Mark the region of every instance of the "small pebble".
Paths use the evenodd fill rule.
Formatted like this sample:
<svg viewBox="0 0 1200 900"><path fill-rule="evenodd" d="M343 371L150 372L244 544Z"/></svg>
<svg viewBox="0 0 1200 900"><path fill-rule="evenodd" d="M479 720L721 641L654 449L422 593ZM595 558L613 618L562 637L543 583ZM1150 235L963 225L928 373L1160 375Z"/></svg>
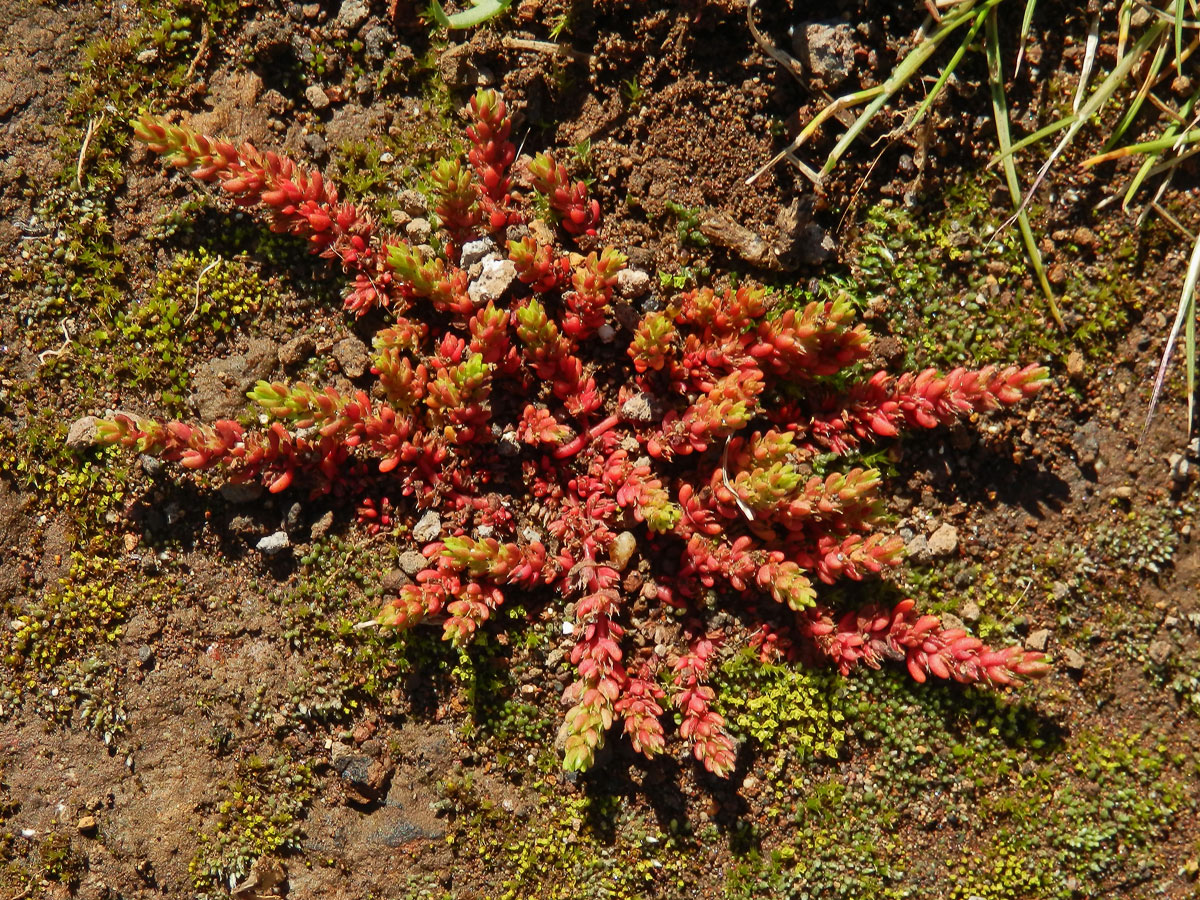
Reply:
<svg viewBox="0 0 1200 900"><path fill-rule="evenodd" d="M412 534L413 539L419 543L427 543L440 537L442 532L442 524L439 513L429 509L413 527Z"/></svg>
<svg viewBox="0 0 1200 900"><path fill-rule="evenodd" d="M328 96L324 90L318 85L310 85L305 91L305 96L311 106L318 111L326 109L330 106L330 101Z"/></svg>
<svg viewBox="0 0 1200 900"><path fill-rule="evenodd" d="M1025 642L1026 649L1037 651L1045 651L1048 645L1052 632L1048 629L1038 629L1029 634Z"/></svg>
<svg viewBox="0 0 1200 900"><path fill-rule="evenodd" d="M278 531L260 539L256 545L256 549L265 555L271 556L277 555L287 550L290 546L290 541L286 531Z"/></svg>
<svg viewBox="0 0 1200 900"><path fill-rule="evenodd" d="M1065 648L1062 652L1062 659L1065 666L1069 670L1077 672L1082 671L1085 665L1085 657L1079 652L1071 648Z"/></svg>
<svg viewBox="0 0 1200 900"><path fill-rule="evenodd" d="M1147 652L1152 662L1160 666L1165 664L1175 653L1175 646L1171 641L1159 639L1151 642L1147 648Z"/></svg>
<svg viewBox="0 0 1200 900"><path fill-rule="evenodd" d="M948 523L943 523L928 539L928 549L930 554L935 557L951 556L958 550L958 537L956 528Z"/></svg>

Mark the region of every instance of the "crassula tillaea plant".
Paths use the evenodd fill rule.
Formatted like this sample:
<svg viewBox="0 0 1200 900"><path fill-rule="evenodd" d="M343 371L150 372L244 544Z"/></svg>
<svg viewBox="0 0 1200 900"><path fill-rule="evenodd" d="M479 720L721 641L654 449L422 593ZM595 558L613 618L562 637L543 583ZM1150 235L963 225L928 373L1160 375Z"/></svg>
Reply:
<svg viewBox="0 0 1200 900"><path fill-rule="evenodd" d="M312 491L329 490L366 459L395 486L396 506L364 501L359 517L375 531L396 515L438 510L444 534L422 549L429 566L382 605L377 624L392 630L438 620L448 641L465 646L512 594L567 598L573 619L575 680L567 689L565 767L586 770L617 724L637 751L652 757L668 747L663 711L676 710L679 735L705 767L720 776L732 771L735 750L708 683L715 652L725 636L704 626L705 597L775 601L781 614L751 635L761 655L825 660L842 671L901 660L913 677L1008 685L1046 673L1042 656L1014 647L995 649L903 601L893 607L835 611L823 603L817 584L873 576L901 560L902 542L885 531L880 472L858 466L817 476L813 464L912 428L931 428L1019 402L1047 382L1041 366L858 376L872 340L844 298L786 308L760 287L699 288L638 309L619 290L626 257L595 239L602 213L586 187L548 153L515 168L509 113L497 92L483 90L467 105L469 155L435 167L433 205L445 238L441 256L388 234L323 178L275 154L221 141L149 116L134 122L134 134L169 164L217 187L238 206L266 209L273 229L299 236L351 277L345 309L386 320L373 339L376 389L349 393L309 385L260 382L249 395L266 424L160 422L118 414L100 425L101 438L196 469L219 469L232 481L262 480L275 493L301 482ZM632 654L623 636L633 600L685 609L683 637L674 651ZM512 266L513 282L501 297L481 298L459 262L464 244L489 234L501 248L491 263ZM584 241L583 253L540 242L522 225L532 209L532 188L570 240ZM532 182L515 183L518 167Z"/></svg>

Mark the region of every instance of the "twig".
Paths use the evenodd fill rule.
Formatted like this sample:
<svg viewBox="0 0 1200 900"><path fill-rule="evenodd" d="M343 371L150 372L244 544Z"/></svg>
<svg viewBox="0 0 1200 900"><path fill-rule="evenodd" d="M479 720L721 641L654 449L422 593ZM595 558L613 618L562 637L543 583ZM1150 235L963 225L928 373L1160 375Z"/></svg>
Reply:
<svg viewBox="0 0 1200 900"><path fill-rule="evenodd" d="M721 470L723 485L732 496L737 506L748 522L755 522L755 515L753 511L737 492L729 477L728 470L728 453L732 435L728 435L726 439L722 454L721 465Z"/></svg>
<svg viewBox="0 0 1200 900"><path fill-rule="evenodd" d="M1198 237L1187 228L1172 214L1156 200L1151 200L1150 207L1170 225L1180 232L1189 242L1195 242Z"/></svg>
<svg viewBox="0 0 1200 900"><path fill-rule="evenodd" d="M202 24L201 40L197 52L193 58L185 74L184 81L189 82L194 75L200 60L204 55L207 52L210 38L210 31L208 22L206 19Z"/></svg>
<svg viewBox="0 0 1200 900"><path fill-rule="evenodd" d="M804 87L808 88L802 63L794 57L778 48L763 35L755 23L754 16L759 0L750 0L747 6L747 23L753 37L761 50L779 63Z"/></svg>
<svg viewBox="0 0 1200 900"><path fill-rule="evenodd" d="M219 254L214 260L203 268L198 274L195 285L195 294L193 307L187 318L183 321L186 326L197 314L200 296L201 284L203 277L209 272L217 267L222 263L223 259Z"/></svg>
<svg viewBox="0 0 1200 900"><path fill-rule="evenodd" d="M567 46L545 41L518 38L506 36L503 40L504 46L513 49L526 50L568 57L577 62L583 63L590 66L594 64L596 57L592 54L573 49Z"/></svg>
<svg viewBox="0 0 1200 900"><path fill-rule="evenodd" d="M75 182L77 188L82 188L82 181L84 169L85 158L91 142L97 130L103 123L106 117L106 113L101 113L99 119L94 118L90 119L84 135L77 161L76 177Z"/></svg>
<svg viewBox="0 0 1200 900"><path fill-rule="evenodd" d="M58 359L69 347L72 341L68 329L66 319L60 323L64 336L64 342L59 348L45 350L38 354L39 365L44 365L47 357L52 356Z"/></svg>

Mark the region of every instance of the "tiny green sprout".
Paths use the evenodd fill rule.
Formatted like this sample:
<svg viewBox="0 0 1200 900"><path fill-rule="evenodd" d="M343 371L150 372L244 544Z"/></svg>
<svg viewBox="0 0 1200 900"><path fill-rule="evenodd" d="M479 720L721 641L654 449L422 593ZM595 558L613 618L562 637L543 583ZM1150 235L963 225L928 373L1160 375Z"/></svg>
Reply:
<svg viewBox="0 0 1200 900"><path fill-rule="evenodd" d="M687 207L668 198L664 203L665 208L677 218L676 232L678 240L681 246L691 245L700 248L706 248L709 244L709 240L700 229L700 209Z"/></svg>
<svg viewBox="0 0 1200 900"><path fill-rule="evenodd" d="M585 138L573 146L573 151L581 167L586 168L591 168L592 158L592 145L590 139Z"/></svg>
<svg viewBox="0 0 1200 900"><path fill-rule="evenodd" d="M472 0L472 5L469 9L453 14L447 14L439 0L431 0L425 15L439 27L451 29L463 29L482 24L494 18L506 10L511 4L512 0Z"/></svg>
<svg viewBox="0 0 1200 900"><path fill-rule="evenodd" d="M622 83L621 94L629 110L636 110L644 100L644 89L640 84L636 76Z"/></svg>

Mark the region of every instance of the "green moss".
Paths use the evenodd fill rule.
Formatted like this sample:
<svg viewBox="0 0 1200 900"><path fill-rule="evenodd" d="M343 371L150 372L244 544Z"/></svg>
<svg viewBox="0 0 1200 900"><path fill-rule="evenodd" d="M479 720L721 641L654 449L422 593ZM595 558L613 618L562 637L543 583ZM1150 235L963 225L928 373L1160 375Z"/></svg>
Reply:
<svg viewBox="0 0 1200 900"><path fill-rule="evenodd" d="M110 524L108 520L120 509L125 497L129 476L129 462L107 449L94 450L78 458L64 445L68 429L61 411L48 403L30 414L20 431L0 430L0 472L22 488L34 492L40 507L47 513L65 510L79 529L78 538L85 541L102 534ZM32 397L21 397L23 408L31 401L36 402L42 392L30 390Z"/></svg>
<svg viewBox="0 0 1200 900"><path fill-rule="evenodd" d="M380 604L378 585L382 577L394 564L396 548L367 540L351 542L333 534L314 543L311 550L301 558L301 572L272 596L281 618L284 640L294 649L307 655L305 674L289 686L289 695L281 703L280 712L300 720L339 724L357 716L368 702L382 704L385 710L392 707L391 693L399 676L411 668L405 638L355 626L374 617Z"/></svg>
<svg viewBox="0 0 1200 900"><path fill-rule="evenodd" d="M924 877L960 900L975 895L983 898L1100 896L1114 883L1170 877L1160 852L1173 827L1197 804L1186 790L1193 757L1174 753L1153 736L1086 731L1067 737L1029 705L1010 703L982 691L909 684L901 673L886 671L846 681L840 691L848 735L839 772L826 774L813 764L789 786L771 783L778 807L792 818L793 828L745 857L729 874L728 896L895 898L912 897L912 835L919 835Z"/></svg>
<svg viewBox="0 0 1200 900"><path fill-rule="evenodd" d="M62 724L74 721L111 743L126 730L127 714L124 701L122 667L111 664L108 649L121 638L123 623L136 600L144 607L163 602L167 597L157 581L129 571L123 563L104 556L76 551L72 555L70 570L50 589L16 598L5 604L4 615L9 625L0 636L0 668L5 680L0 702L0 717L10 714L27 697L35 711L48 720Z"/></svg>
<svg viewBox="0 0 1200 900"><path fill-rule="evenodd" d="M52 832L41 841L39 849L42 876L47 880L60 883L72 889L76 887L87 867L85 858L73 847L69 837L59 832Z"/></svg>
<svg viewBox="0 0 1200 900"><path fill-rule="evenodd" d="M243 330L251 316L268 312L274 298L258 273L239 259L227 260L203 248L178 254L167 267L161 270L143 298L134 300L114 316L114 332L104 330L92 333L92 343L103 347L118 333L124 340L111 350L121 382L143 389L158 389L159 405L178 414L184 410L189 383L189 355L236 329Z"/></svg>
<svg viewBox="0 0 1200 900"><path fill-rule="evenodd" d="M509 900L527 897L568 900L584 897L692 897L696 870L705 854L692 839L649 824L614 796L568 796L546 783L535 808L497 829L493 823L502 816L466 777L441 787L453 813L455 827L448 839L461 864L482 865L489 886L487 896Z"/></svg>
<svg viewBox="0 0 1200 900"><path fill-rule="evenodd" d="M1017 229L1011 227L998 240L990 237L1001 224L991 204L991 191L999 184L986 177L969 176L946 192L938 207L919 215L885 201L866 212L853 291L864 307L892 333L905 335L907 350L905 367L1028 363L1033 358L1063 358L1075 349L1094 356L1107 346L1105 335L1120 335L1129 322L1138 318L1145 298L1139 286L1136 258L1110 253L1111 267L1101 270L1084 266L1068 266L1061 304L1068 327L1063 334L1047 319L1047 310L1030 275ZM1072 248L1063 245L1068 259Z"/></svg>
<svg viewBox="0 0 1200 900"><path fill-rule="evenodd" d="M126 591L102 580L109 566L109 561L74 553L70 572L58 581L57 587L47 592L10 620L4 658L5 665L38 671L51 669L66 655L98 643L109 643L121 636L120 624L130 603L130 596Z"/></svg>
<svg viewBox="0 0 1200 900"><path fill-rule="evenodd" d="M829 672L788 666L762 665L748 649L724 664L714 680L719 711L724 715L731 731L741 738L750 740L767 752L786 751L791 759L798 761L818 757L837 757L845 738L843 713L838 709L834 691L837 678Z"/></svg>
<svg viewBox="0 0 1200 900"><path fill-rule="evenodd" d="M953 867L954 886L950 896L962 900L973 895L995 900L1030 891L1047 898L1094 896L1110 884L1131 874L1152 873L1161 865L1160 845L1186 803L1185 790L1163 748L1132 734L1116 735L1107 732L1081 734L1070 760L1024 770L1014 779L1011 790L983 798L980 813L995 815L999 826L976 848L965 851Z"/></svg>
<svg viewBox="0 0 1200 900"><path fill-rule="evenodd" d="M256 860L264 856L282 856L300 849L302 820L312 799L312 771L308 765L283 754L267 762L254 755L240 762L237 780L225 786L225 798L214 804L215 822L198 835L199 846L188 866L198 897L227 897L230 887L245 878Z"/></svg>

